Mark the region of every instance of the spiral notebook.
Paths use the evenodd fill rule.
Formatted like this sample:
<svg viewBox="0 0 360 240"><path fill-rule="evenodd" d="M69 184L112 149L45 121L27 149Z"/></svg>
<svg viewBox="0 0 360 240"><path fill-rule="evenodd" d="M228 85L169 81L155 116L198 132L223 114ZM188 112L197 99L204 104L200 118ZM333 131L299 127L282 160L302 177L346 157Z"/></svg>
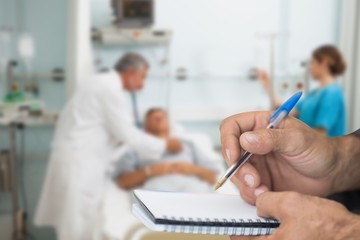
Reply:
<svg viewBox="0 0 360 240"><path fill-rule="evenodd" d="M246 203L237 195L228 195L212 193L191 193L165 192L141 190L135 190L134 194L137 201L133 206L133 212L135 216L141 220L143 224L152 230L156 231L186 233L205 234L232 235L268 235L279 226L279 222L275 220L258 217L255 207Z"/></svg>

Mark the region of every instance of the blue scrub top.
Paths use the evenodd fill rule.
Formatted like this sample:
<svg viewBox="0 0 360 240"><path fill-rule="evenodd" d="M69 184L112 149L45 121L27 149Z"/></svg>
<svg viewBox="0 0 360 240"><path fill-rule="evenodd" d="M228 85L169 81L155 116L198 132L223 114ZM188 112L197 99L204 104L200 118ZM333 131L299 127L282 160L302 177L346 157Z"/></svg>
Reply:
<svg viewBox="0 0 360 240"><path fill-rule="evenodd" d="M326 130L328 136L333 137L337 136L341 136L345 134L346 122L346 110L343 91L339 84L333 83L321 88L310 91L308 95L301 101L297 104L296 108L299 114L299 119L308 125L313 128L322 128Z"/></svg>

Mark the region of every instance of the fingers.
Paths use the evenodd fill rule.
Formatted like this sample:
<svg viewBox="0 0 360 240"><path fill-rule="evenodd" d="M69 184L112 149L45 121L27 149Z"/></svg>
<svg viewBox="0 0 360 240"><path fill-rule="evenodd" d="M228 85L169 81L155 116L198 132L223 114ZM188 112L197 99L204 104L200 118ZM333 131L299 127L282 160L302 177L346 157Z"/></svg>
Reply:
<svg viewBox="0 0 360 240"><path fill-rule="evenodd" d="M239 169L235 174L232 179L234 183L238 188L243 199L247 202L255 206L255 202L256 198L254 193L255 189L259 187L261 183L261 179L259 174L258 171L254 168L252 164L248 163L247 163Z"/></svg>
<svg viewBox="0 0 360 240"><path fill-rule="evenodd" d="M240 143L240 136L245 132L260 128L265 128L268 124L268 120L272 112L253 112L251 113L247 113L239 114L229 118L225 119L222 123L220 128L221 134L222 151L224 158L229 165L231 165L241 157L243 153ZM247 163L236 173L234 177L238 179L241 183L236 184L240 191L244 200L251 204L255 204L255 199L254 190L261 184L261 179L259 174L256 168L254 168L252 164Z"/></svg>
<svg viewBox="0 0 360 240"><path fill-rule="evenodd" d="M264 192L269 191L269 188L263 184L262 184L257 188L255 189L244 186L238 189L240 189L240 195L244 201L245 201L250 204L255 205L256 205L256 203L257 195L258 195ZM242 184L241 182L238 184Z"/></svg>
<svg viewBox="0 0 360 240"><path fill-rule="evenodd" d="M295 156L304 151L307 146L303 133L308 127L296 120L292 118L285 119L280 125L280 129L265 129L268 124L271 112L250 112L236 115L228 118L223 121L221 125L221 138L223 157L230 166L241 157L244 152L242 148L257 155L264 155L273 152L288 154L288 156ZM261 178L259 172L265 173L268 170L259 168L266 168L265 164L260 165L256 164L258 169L249 163L240 168L234 177L239 181L235 182L239 189L244 200L254 205L256 197L255 193L256 189L261 188L267 190L266 186L262 185Z"/></svg>
<svg viewBox="0 0 360 240"><path fill-rule="evenodd" d="M281 204L281 193L269 192L265 192L257 196L256 202L257 212L259 216L267 218L274 218L280 220L279 208L279 204Z"/></svg>
<svg viewBox="0 0 360 240"><path fill-rule="evenodd" d="M249 162L245 164L233 175L240 180L245 186L253 189L256 188L260 185L261 181L261 179L259 173L255 167L250 163Z"/></svg>
<svg viewBox="0 0 360 240"><path fill-rule="evenodd" d="M286 147L287 144L284 144L289 140L288 138L284 138L283 133L283 131L280 131L272 129L259 129L261 130L256 130L251 132L247 132L241 135L240 139L240 143L242 147L246 150L255 154L264 155L274 150L275 147L281 149L281 147L282 146ZM279 145L280 143L282 145L280 146Z"/></svg>
<svg viewBox="0 0 360 240"><path fill-rule="evenodd" d="M295 155L300 152L304 151L304 146L306 146L306 142L304 138L300 128L292 128L288 129L262 129L256 130L252 132L247 132L241 135L240 139L240 143L242 147L246 150L255 154L262 155L272 152L277 152L282 154L291 155Z"/></svg>
<svg viewBox="0 0 360 240"><path fill-rule="evenodd" d="M223 121L220 128L221 136L222 151L224 158L227 162L230 165L242 156L242 152L239 141L241 134L248 131L252 131L259 128L264 128L268 125L268 120L272 112L251 112L249 113L244 113L233 116L228 118Z"/></svg>
<svg viewBox="0 0 360 240"><path fill-rule="evenodd" d="M259 216L267 218L274 218L280 221L282 221L294 210L294 206L301 209L300 205L302 204L303 200L303 195L295 192L265 192L258 194L256 201L256 205Z"/></svg>

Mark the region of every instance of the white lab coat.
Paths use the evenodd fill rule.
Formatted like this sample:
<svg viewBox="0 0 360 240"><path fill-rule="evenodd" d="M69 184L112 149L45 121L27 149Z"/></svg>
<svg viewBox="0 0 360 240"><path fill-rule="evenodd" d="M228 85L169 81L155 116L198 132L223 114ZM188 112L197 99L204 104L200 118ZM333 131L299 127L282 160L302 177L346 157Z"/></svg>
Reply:
<svg viewBox="0 0 360 240"><path fill-rule="evenodd" d="M88 85L81 87L67 105L62 113L58 123L45 182L35 217L35 223L40 226L47 225L54 226L59 240L91 240L97 212L100 206L106 184L109 179L108 174L111 156L115 143L121 142L136 149L142 155L155 159L160 157L165 150L165 141L146 134L136 128L132 121L132 116L118 73L112 72L96 76Z"/></svg>

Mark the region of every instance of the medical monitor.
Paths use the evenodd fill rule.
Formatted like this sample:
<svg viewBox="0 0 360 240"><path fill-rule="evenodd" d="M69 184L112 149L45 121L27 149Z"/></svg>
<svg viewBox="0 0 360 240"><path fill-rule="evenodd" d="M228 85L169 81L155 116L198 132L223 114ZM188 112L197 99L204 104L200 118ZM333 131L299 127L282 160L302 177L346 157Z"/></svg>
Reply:
<svg viewBox="0 0 360 240"><path fill-rule="evenodd" d="M152 26L154 21L154 0L112 0L112 4L115 16L115 23L118 27L123 28L147 28Z"/></svg>

